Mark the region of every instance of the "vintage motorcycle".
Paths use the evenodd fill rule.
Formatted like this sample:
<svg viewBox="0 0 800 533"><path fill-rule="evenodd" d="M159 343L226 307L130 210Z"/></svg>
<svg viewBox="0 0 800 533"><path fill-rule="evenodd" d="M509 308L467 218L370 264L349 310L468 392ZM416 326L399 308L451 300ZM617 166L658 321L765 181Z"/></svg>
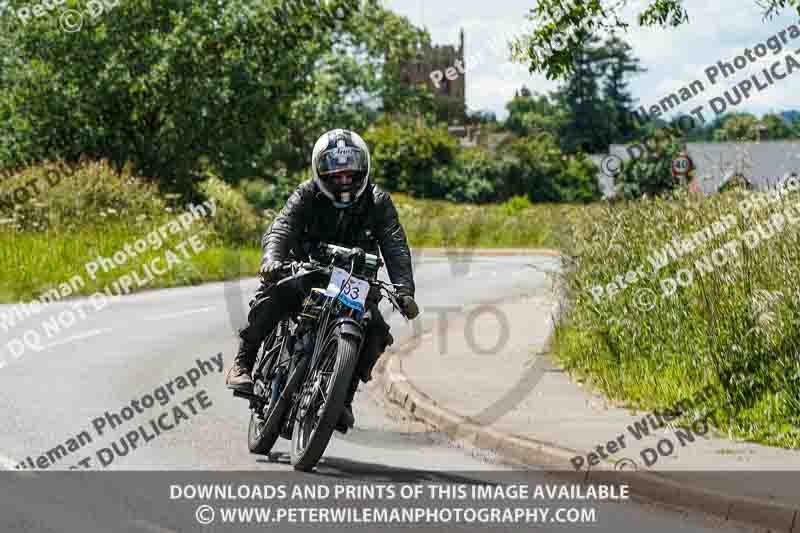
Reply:
<svg viewBox="0 0 800 533"><path fill-rule="evenodd" d="M301 311L279 323L264 343L254 366L254 386L252 394L234 390L234 395L249 399L252 412L248 432L248 445L251 452L268 455L279 436L291 440L290 455L291 463L296 470L311 471L323 455L341 414L364 347L365 327L371 317L368 300L376 305L384 295L402 313L395 291L396 285L376 279L383 262L378 256L366 253L361 249L321 244L309 261L291 263L285 267L287 276L276 285L292 283L296 286L313 286L303 301Z"/></svg>

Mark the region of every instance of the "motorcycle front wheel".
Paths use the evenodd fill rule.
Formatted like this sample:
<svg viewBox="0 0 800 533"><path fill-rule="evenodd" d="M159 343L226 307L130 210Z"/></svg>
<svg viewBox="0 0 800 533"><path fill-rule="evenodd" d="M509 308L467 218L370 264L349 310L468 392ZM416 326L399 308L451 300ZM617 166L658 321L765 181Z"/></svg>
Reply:
<svg viewBox="0 0 800 533"><path fill-rule="evenodd" d="M359 346L357 339L335 332L324 345L317 370L307 378L302 400L308 405L299 412L304 412L304 416L298 418L294 423L290 459L295 470L306 471L313 469L326 449L335 427L341 415L357 363Z"/></svg>

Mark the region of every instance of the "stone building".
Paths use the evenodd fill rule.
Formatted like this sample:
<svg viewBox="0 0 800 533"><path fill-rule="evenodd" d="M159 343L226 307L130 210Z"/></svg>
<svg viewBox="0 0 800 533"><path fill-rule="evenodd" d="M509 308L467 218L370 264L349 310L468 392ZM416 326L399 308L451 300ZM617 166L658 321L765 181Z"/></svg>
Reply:
<svg viewBox="0 0 800 533"><path fill-rule="evenodd" d="M439 45L420 48L417 59L400 64L400 78L402 82L410 86L426 85L430 91L439 97L442 111L441 115L446 117L450 124L463 124L466 116L465 89L466 67L464 63L464 33L462 28L460 32L460 41L458 47L451 45Z"/></svg>

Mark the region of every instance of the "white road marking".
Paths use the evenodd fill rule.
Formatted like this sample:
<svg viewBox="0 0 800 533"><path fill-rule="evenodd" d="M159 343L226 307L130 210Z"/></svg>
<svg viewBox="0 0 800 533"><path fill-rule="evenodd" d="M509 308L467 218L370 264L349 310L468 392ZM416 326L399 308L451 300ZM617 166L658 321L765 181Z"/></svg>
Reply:
<svg viewBox="0 0 800 533"><path fill-rule="evenodd" d="M108 332L113 331L109 328L104 328L102 329L97 329L86 332L79 334L77 334L62 340L54 342L42 348L41 351L46 350L58 346L70 343L79 340L92 337Z"/></svg>
<svg viewBox="0 0 800 533"><path fill-rule="evenodd" d="M207 307L191 310L168 314L145 318L145 320L150 321L155 321L160 320L180 317L194 314L199 313L208 312L216 308L212 306L211 307Z"/></svg>

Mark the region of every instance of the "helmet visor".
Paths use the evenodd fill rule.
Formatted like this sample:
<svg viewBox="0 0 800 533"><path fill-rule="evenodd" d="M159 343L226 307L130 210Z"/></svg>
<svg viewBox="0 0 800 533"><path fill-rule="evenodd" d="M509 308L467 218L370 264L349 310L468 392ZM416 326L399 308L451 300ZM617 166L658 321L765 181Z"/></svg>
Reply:
<svg viewBox="0 0 800 533"><path fill-rule="evenodd" d="M322 153L317 162L317 172L320 177L341 172L351 172L358 176L360 175L365 176L367 172L368 168L367 156L361 149L350 146L333 148Z"/></svg>

